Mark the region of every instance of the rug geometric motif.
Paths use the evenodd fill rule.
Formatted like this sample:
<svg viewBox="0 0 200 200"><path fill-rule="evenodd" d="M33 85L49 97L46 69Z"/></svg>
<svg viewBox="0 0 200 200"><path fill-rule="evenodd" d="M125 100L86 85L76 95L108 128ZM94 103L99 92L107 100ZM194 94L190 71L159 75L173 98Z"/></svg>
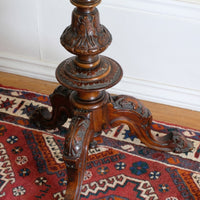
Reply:
<svg viewBox="0 0 200 200"><path fill-rule="evenodd" d="M90 149L81 193L81 200L133 200L138 199L143 200L179 200L192 199L196 200L200 199L200 131L161 122L154 121L151 128L153 133L161 136L169 133L170 131L175 130L183 134L194 143L194 149L187 153L178 154L161 152L148 148L134 135L130 133L129 127L125 125L121 125L112 129L106 128L97 139L98 145L96 149ZM40 106L44 106L51 110L51 108L48 96L28 91L8 88L1 86L0 89L0 199L11 200L30 200L38 199L51 200L64 200L65 190L67 187L67 178L65 166L62 156L63 151L64 137L70 122L69 121L59 129L51 130L40 130L30 123L29 118L31 112Z"/></svg>

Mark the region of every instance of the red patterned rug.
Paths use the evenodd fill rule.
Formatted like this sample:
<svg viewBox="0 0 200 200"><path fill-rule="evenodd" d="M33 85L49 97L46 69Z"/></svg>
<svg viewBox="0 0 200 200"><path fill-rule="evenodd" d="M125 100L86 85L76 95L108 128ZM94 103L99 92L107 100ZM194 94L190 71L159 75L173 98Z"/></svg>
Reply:
<svg viewBox="0 0 200 200"><path fill-rule="evenodd" d="M143 145L136 137L131 135L127 126L122 125L113 129L104 130L101 137L98 138L98 148L90 150L89 157L81 194L81 200L144 200L200 200L200 132L198 131L177 126L158 122L153 122L152 131L162 134L168 134L171 130L175 129L189 138L194 144L195 148L189 153L178 154L161 152L150 149ZM0 89L0 199L7 200L35 200L39 199L50 200L63 200L67 185L65 165L62 159L63 145L64 138L67 128L67 124L64 125L61 130L53 130L49 131L39 130L29 123L29 116L31 112L41 105L51 109L48 97L43 95L28 91L12 89L1 86Z"/></svg>

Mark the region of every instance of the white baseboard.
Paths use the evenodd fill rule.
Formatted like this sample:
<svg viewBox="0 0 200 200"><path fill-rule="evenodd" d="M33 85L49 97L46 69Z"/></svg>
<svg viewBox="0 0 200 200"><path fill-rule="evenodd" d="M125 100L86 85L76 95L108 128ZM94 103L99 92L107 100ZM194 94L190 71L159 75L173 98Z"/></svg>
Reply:
<svg viewBox="0 0 200 200"><path fill-rule="evenodd" d="M200 92L195 90L182 88L175 86L171 86L153 82L145 80L140 80L131 78L123 77L120 83L113 88L108 90L112 93L130 95L140 99L154 102L188 109L198 111L200 111ZM54 65L42 62L31 61L24 59L20 59L12 56L6 57L0 56L0 71L17 74L38 79L46 80L51 81L56 81L55 74L56 65Z"/></svg>
<svg viewBox="0 0 200 200"><path fill-rule="evenodd" d="M200 91L178 87L179 86L172 86L159 83L157 83L145 80L141 80L130 78L124 77L120 83L110 90L111 93L120 94L124 94L133 96L139 99L145 100L158 103L169 105L182 108L198 111L200 111Z"/></svg>
<svg viewBox="0 0 200 200"><path fill-rule="evenodd" d="M0 71L11 73L15 74L29 77L44 80L56 82L55 74L56 64L52 64L40 61L23 58L17 56L11 55L4 55L0 54Z"/></svg>

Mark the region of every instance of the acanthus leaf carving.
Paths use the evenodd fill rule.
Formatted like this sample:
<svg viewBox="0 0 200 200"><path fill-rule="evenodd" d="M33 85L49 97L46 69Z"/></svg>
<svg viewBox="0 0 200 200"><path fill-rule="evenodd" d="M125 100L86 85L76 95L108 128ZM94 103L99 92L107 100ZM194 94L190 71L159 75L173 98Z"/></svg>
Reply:
<svg viewBox="0 0 200 200"><path fill-rule="evenodd" d="M109 44L110 44L112 39L111 35L105 26L101 25L99 22L99 17L98 10L96 9L92 12L90 14L86 13L83 16L83 13L79 13L78 9L75 9L73 13L72 20L72 25L66 28L61 37L61 42L64 47L69 51L74 54L88 55L97 54L105 50Z"/></svg>
<svg viewBox="0 0 200 200"><path fill-rule="evenodd" d="M88 128L90 124L90 120L86 118L84 119L81 117L75 116L77 117L72 118L71 125L70 124L71 128L69 130L69 134L70 135L66 136L65 145L64 158L71 167L71 168L75 168L77 163L80 158L81 154L83 150L83 141L86 134Z"/></svg>

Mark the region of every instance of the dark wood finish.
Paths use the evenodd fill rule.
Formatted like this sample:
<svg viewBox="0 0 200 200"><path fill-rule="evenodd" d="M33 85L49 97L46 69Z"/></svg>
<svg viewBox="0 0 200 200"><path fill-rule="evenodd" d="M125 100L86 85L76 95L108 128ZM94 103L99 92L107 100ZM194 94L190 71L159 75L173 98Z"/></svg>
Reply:
<svg viewBox="0 0 200 200"><path fill-rule="evenodd" d="M54 92L50 97L53 110L51 114L46 108L41 108L35 111L31 118L32 122L36 124L38 127L50 129L58 127L65 123L68 118L72 119L68 132L65 139L64 160L66 164L68 175L68 182L65 199L68 200L79 200L81 189L87 158L88 150L90 144L95 145L94 140L96 134L101 132L105 128L109 126L114 127L123 123L128 124L133 134L136 134L142 142L151 148L163 151L172 151L177 153L184 152L191 150L192 146L191 142L187 141L183 135L173 132L166 136L160 137L151 134L150 126L152 122L152 116L149 110L142 105L140 101L132 97L123 95L117 96L111 96L105 90L111 87L119 82L122 76L122 70L120 66L116 61L104 56L99 56L111 43L111 35L107 29L99 23L99 15L96 7L100 2L100 0L70 0L76 7L72 14L72 23L64 32L61 37L61 43L68 51L76 55L62 62L58 67L56 71L56 76L61 85Z"/></svg>

